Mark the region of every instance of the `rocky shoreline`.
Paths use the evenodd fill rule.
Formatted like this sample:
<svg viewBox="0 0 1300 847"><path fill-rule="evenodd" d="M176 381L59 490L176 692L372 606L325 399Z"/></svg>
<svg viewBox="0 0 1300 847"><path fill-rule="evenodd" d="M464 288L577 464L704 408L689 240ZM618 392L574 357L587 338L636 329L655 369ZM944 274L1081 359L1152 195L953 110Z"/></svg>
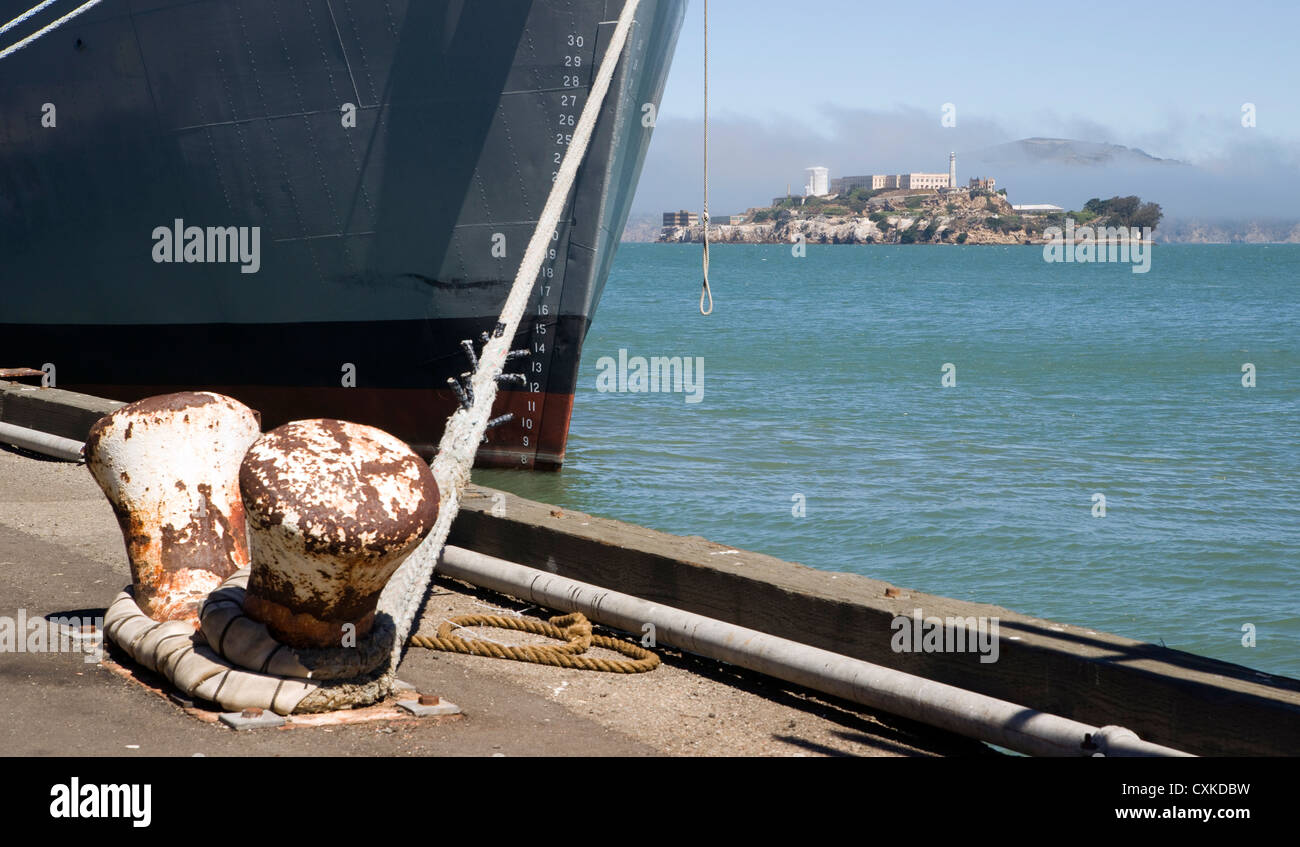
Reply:
<svg viewBox="0 0 1300 847"><path fill-rule="evenodd" d="M844 207L823 204L749 210L749 223L710 226L710 243L787 244L802 240L814 244L895 244L904 243L953 244L1030 244L1041 241L1041 223L1017 215L1002 195L974 190L961 190L947 193L907 194L877 197L858 214L838 212ZM657 241L664 243L697 243L703 241L703 225L664 227Z"/></svg>
<svg viewBox="0 0 1300 847"><path fill-rule="evenodd" d="M747 224L710 226L709 243L768 244L795 244L801 235L808 244L897 244L901 243L958 244L954 238L904 242L900 230L905 231L919 222L923 228L929 225L926 220L900 217L887 230L872 221L863 219L844 221L822 218L794 220L779 224ZM1010 234L984 229L962 231L968 234L964 244L1038 244L1042 239L1030 236L1022 230ZM703 226L665 228L658 239L659 243L701 243L703 239Z"/></svg>

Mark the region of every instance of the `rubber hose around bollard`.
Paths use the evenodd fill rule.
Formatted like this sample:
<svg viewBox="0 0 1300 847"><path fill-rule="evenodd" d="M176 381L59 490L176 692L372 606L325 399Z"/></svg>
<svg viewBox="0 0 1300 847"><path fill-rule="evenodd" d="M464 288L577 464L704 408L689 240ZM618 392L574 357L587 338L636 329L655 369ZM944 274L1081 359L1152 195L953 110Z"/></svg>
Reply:
<svg viewBox="0 0 1300 847"><path fill-rule="evenodd" d="M190 623L179 621L158 622L150 618L141 610L129 590L119 594L105 614L105 634L143 666L165 677L187 696L215 703L232 712L254 707L268 709L280 715L316 713L370 705L388 696L392 689L394 674L390 667L372 676L326 683L256 672L233 666L209 647L201 631L196 632Z"/></svg>
<svg viewBox="0 0 1300 847"><path fill-rule="evenodd" d="M373 629L350 646L333 648L296 648L276 640L265 624L247 616L243 610L250 569L242 569L226 580L206 598L200 612L201 631L208 644L225 659L238 666L277 676L317 680L353 679L372 673L389 661L396 628L390 615L380 612L376 615Z"/></svg>

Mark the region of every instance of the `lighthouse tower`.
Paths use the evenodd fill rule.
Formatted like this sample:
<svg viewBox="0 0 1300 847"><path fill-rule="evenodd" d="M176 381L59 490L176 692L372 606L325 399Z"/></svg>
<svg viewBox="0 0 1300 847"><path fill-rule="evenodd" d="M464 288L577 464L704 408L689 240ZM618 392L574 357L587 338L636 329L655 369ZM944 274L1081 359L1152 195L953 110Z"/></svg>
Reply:
<svg viewBox="0 0 1300 847"><path fill-rule="evenodd" d="M950 152L949 163L949 188L954 190L957 186L956 175L955 152Z"/></svg>

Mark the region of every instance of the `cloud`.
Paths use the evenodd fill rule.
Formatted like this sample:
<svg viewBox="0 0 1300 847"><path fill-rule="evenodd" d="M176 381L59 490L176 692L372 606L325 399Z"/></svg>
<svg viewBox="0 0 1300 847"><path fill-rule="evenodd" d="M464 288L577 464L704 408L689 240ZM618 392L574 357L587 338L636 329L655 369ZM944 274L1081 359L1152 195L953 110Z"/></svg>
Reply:
<svg viewBox="0 0 1300 847"><path fill-rule="evenodd" d="M710 124L710 209L715 214L738 213L749 207L765 205L787 190L801 194L808 166L828 166L832 176L913 171L946 172L949 150L958 151L958 183L973 175L994 176L1015 203L1047 202L1078 209L1089 198L1131 193L1162 204L1167 216L1196 216L1222 218L1300 218L1300 145L1250 129L1192 120L1170 122L1169 128L1132 137L1098 122L1044 114L1035 131L1012 130L990 119L968 119L959 112L956 127L941 127L939 114L901 106L890 110L827 109L829 131L821 132L789 120L764 121L744 115L728 114L715 117ZM632 209L641 214L681 208L699 209L702 201L702 125L698 120L664 119L658 124ZM996 158L988 150L1028 135L1055 135L1087 141L1128 145L1162 158L1184 150L1205 151L1184 166L1144 162L1138 157L1119 156L1109 163L1089 166L1009 158L1005 147Z"/></svg>
<svg viewBox="0 0 1300 847"><path fill-rule="evenodd" d="M829 110L831 132L824 134L790 121L767 122L741 115L724 115L710 120L710 208L715 214L736 213L755 205L767 205L773 197L785 194L787 182L792 193L801 193L806 177L805 168L817 165L830 167L832 176L886 172L912 171L947 172L949 151L993 144L1009 138L1002 129L986 121L964 121L959 112L957 128L941 127L938 114L905 107L892 111ZM637 213L650 213L685 207L698 209L702 195L703 125L697 120L676 119L659 121L632 209Z"/></svg>

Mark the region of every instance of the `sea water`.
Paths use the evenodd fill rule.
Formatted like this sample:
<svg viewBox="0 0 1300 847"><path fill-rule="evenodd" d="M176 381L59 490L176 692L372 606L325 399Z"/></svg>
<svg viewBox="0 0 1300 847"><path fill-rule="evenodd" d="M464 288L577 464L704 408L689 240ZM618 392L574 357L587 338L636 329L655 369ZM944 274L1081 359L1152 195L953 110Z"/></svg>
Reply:
<svg viewBox="0 0 1300 847"><path fill-rule="evenodd" d="M1154 245L1149 273L1133 274L1129 263L1046 263L1041 246L807 246L805 253L780 245L721 245L710 250L715 313L699 315L700 247L689 245L623 244L619 252L583 350L565 467L559 474L476 471L474 480L565 507L711 540L828 570L861 574L929 593L988 603L1300 678L1300 247L1296 245ZM701 363L697 402L666 378L652 392L600 378L621 356L629 372L655 357Z"/></svg>

